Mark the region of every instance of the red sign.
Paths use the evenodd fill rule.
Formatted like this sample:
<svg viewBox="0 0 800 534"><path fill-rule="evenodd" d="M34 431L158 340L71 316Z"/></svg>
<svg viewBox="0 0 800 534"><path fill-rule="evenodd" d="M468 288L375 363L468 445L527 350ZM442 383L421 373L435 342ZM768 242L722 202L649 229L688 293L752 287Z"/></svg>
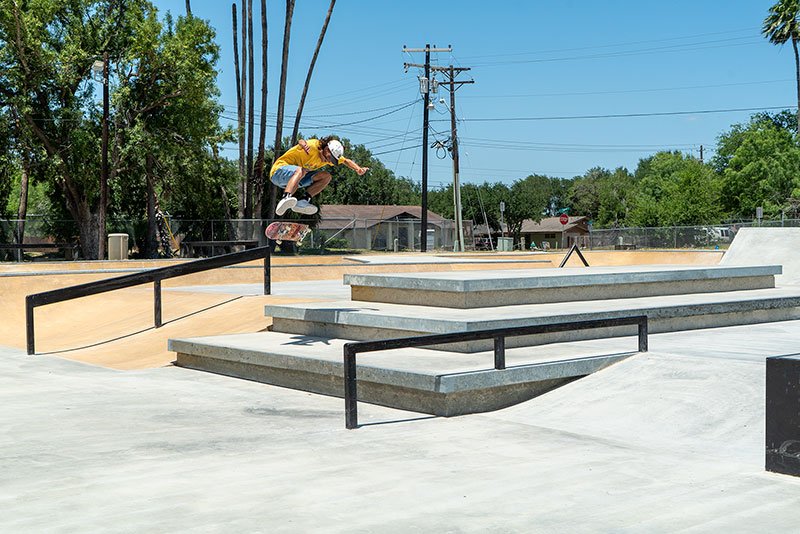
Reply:
<svg viewBox="0 0 800 534"><path fill-rule="evenodd" d="M560 223L563 225L564 225L568 224L569 220L569 218L567 214L561 214L559 218Z"/></svg>

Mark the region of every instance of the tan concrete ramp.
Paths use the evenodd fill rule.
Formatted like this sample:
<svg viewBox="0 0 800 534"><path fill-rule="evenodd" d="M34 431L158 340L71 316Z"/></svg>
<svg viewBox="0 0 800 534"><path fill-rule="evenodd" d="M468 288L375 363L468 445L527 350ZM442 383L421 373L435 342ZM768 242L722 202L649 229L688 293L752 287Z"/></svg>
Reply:
<svg viewBox="0 0 800 534"><path fill-rule="evenodd" d="M741 228L737 233L730 247L720 261L720 265L768 265L777 264L783 266L783 274L776 276L776 286L795 285L800 285L800 228L779 227L775 228L760 228Z"/></svg>

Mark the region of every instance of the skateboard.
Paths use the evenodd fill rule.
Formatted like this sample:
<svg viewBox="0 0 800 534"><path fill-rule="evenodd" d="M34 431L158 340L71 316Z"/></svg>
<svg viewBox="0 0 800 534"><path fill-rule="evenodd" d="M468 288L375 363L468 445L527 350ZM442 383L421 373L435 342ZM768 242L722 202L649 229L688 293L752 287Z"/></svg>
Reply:
<svg viewBox="0 0 800 534"><path fill-rule="evenodd" d="M301 242L305 236L309 234L311 230L308 225L291 222L279 222L272 222L265 230L266 237L277 242L279 244L283 241Z"/></svg>

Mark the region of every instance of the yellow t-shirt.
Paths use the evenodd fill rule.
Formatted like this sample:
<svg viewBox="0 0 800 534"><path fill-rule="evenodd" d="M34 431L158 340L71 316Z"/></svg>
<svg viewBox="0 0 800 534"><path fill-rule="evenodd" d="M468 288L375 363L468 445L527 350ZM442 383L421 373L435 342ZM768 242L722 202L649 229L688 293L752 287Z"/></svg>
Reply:
<svg viewBox="0 0 800 534"><path fill-rule="evenodd" d="M332 163L324 159L319 148L321 142L317 139L308 139L306 142L310 148L307 154L299 145L296 145L284 153L273 165L270 172L270 177L281 167L288 165L294 165L305 169L311 171L317 170ZM338 163L341 164L345 158L343 156L338 159Z"/></svg>

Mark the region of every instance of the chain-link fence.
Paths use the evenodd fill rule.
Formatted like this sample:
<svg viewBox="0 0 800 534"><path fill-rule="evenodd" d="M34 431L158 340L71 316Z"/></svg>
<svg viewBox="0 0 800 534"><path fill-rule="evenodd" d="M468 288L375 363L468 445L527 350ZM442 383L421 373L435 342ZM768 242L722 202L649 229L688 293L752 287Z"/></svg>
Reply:
<svg viewBox="0 0 800 534"><path fill-rule="evenodd" d="M639 227L600 229L592 229L589 234L589 248L608 249L661 248L681 249L686 248L726 248L733 239L736 233L740 228L757 226L768 227L800 227L800 219L786 219L770 221L750 221L716 225L694 226L656 227Z"/></svg>
<svg viewBox="0 0 800 534"><path fill-rule="evenodd" d="M617 249L662 248L675 249L698 248L727 248L739 228L751 226L776 227L800 227L800 218L770 221L751 221L717 225L637 228L591 229L588 235L581 238L591 249ZM378 251L420 251L423 235L419 219L398 219L330 218L314 222L310 220L297 220L314 225L314 230L300 245L300 249L352 249ZM241 243L265 245L264 229L272 221L261 219L211 220L178 219L166 216L158 237L160 255L177 255L184 256L217 254L237 250L247 245ZM72 221L51 219L33 215L24 220L24 242L32 244L75 244L79 239L77 225ZM128 233L131 257L142 257L146 249L147 221L112 219L108 221L108 233ZM429 223L425 237L429 251L453 251L458 238L453 220L439 219ZM0 245L17 243L17 233L21 228L20 221L0 219ZM481 249L486 237L474 235L474 226L471 221L464 221L464 240L467 251ZM53 249L45 252L25 251L28 258L63 258L67 252ZM0 250L0 260L19 260L22 256L18 250ZM207 246L189 246L195 243L221 243L213 249Z"/></svg>
<svg viewBox="0 0 800 534"><path fill-rule="evenodd" d="M420 219L400 219L329 218L317 221L299 219L295 221L310 224L315 229L299 246L303 249L355 249L381 251L420 251L423 237ZM273 221L264 219L206 220L177 219L166 215L157 231L156 240L160 255L187 256L220 254L252 244L267 245L264 229ZM64 243L79 243L79 233L74 221L53 220L33 214L25 219L23 232L25 244ZM127 235L131 257L140 257L146 249L148 226L145 220L108 219L108 234L123 233ZM454 221L442 219L430 222L425 237L428 250L453 251L457 238ZM21 228L20 221L0 219L0 244L18 243L17 235ZM475 249L472 221L464 221L465 249ZM28 252L28 259L59 257L59 252ZM0 250L0 260L18 259L19 255ZM294 251L293 245L285 244L286 249ZM213 249L206 243L220 243Z"/></svg>

